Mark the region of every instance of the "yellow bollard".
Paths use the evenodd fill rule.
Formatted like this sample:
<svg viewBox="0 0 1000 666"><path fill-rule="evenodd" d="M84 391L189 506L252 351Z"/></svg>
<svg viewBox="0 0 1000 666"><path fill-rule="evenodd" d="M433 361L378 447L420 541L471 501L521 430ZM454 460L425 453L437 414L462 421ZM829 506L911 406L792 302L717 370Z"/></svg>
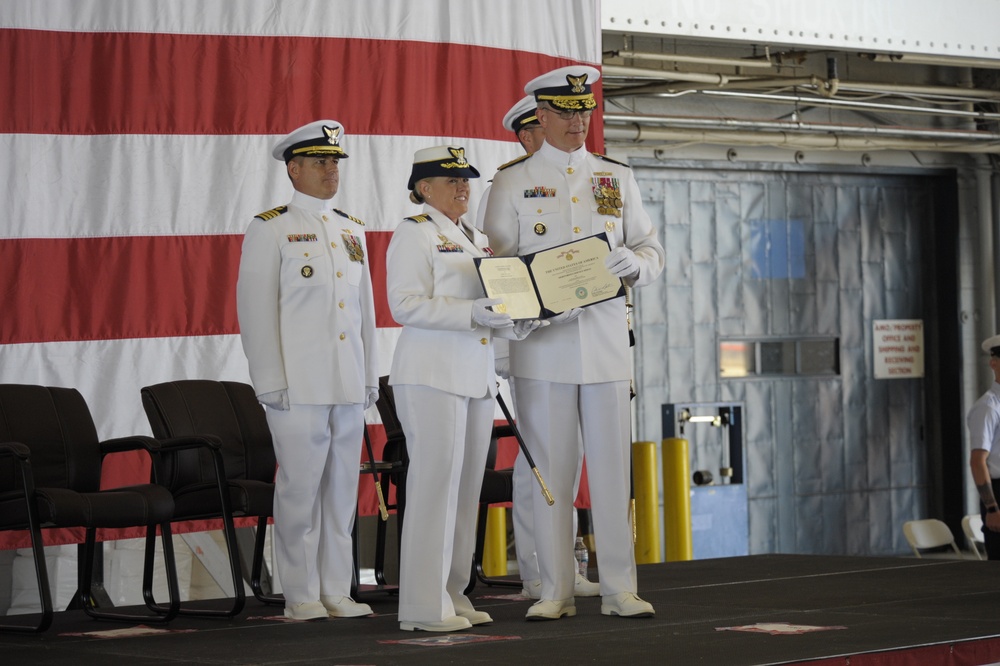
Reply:
<svg viewBox="0 0 1000 666"><path fill-rule="evenodd" d="M632 443L635 539L634 548L636 564L657 563L661 562L659 525L658 514L657 476L655 443L648 441Z"/></svg>
<svg viewBox="0 0 1000 666"><path fill-rule="evenodd" d="M505 506L489 506L487 513L487 522L483 556L483 570L486 576L507 576L507 536L506 513Z"/></svg>
<svg viewBox="0 0 1000 666"><path fill-rule="evenodd" d="M667 562L693 560L690 497L690 466L687 440L678 438L667 438L662 443L664 493L663 491L664 514L664 527Z"/></svg>

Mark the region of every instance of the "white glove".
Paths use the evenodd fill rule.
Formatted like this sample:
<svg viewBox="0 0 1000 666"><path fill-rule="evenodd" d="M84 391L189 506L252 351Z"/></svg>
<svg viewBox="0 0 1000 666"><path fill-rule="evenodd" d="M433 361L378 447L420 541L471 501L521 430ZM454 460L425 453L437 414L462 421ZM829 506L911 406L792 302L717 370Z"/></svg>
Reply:
<svg viewBox="0 0 1000 666"><path fill-rule="evenodd" d="M474 301L472 305L472 320L480 325L495 329L513 327L513 321L509 314L495 312L488 307L502 303L502 299L495 299L481 298Z"/></svg>
<svg viewBox="0 0 1000 666"><path fill-rule="evenodd" d="M366 410L370 408L376 404L379 395L379 391L377 387L372 387L367 387L367 393L364 408Z"/></svg>
<svg viewBox="0 0 1000 666"><path fill-rule="evenodd" d="M499 357L495 359L495 370L497 375L502 379L509 379L509 357Z"/></svg>
<svg viewBox="0 0 1000 666"><path fill-rule="evenodd" d="M287 389L282 389L277 391L271 392L257 396L258 401L270 408L281 411L289 411L289 402Z"/></svg>
<svg viewBox="0 0 1000 666"><path fill-rule="evenodd" d="M567 323L572 321L579 317L583 310L582 308L572 308L547 319L548 324L556 324Z"/></svg>
<svg viewBox="0 0 1000 666"><path fill-rule="evenodd" d="M548 325L549 321L534 319L515 321L513 327L514 339L519 341L524 339L533 331Z"/></svg>
<svg viewBox="0 0 1000 666"><path fill-rule="evenodd" d="M637 276L640 269L638 260L634 252L626 247L618 246L605 259L605 265L611 274L619 278L631 278Z"/></svg>

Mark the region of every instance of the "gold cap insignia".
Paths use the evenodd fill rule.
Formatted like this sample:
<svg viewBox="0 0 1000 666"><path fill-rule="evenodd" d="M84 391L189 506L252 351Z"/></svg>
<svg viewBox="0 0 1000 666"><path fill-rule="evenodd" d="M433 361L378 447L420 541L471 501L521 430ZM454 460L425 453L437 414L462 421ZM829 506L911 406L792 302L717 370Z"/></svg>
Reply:
<svg viewBox="0 0 1000 666"><path fill-rule="evenodd" d="M340 134L343 128L339 127L333 128L325 126L322 127L324 133L327 137L328 142L332 145L339 146Z"/></svg>
<svg viewBox="0 0 1000 666"><path fill-rule="evenodd" d="M465 148L447 147L452 156L455 158L456 162L455 166L462 167L469 166L465 156Z"/></svg>

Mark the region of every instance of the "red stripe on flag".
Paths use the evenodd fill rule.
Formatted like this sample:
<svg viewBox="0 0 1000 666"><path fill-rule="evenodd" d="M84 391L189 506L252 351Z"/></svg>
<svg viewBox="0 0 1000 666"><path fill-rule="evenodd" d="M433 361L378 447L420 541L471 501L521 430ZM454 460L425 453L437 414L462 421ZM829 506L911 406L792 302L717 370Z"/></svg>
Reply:
<svg viewBox="0 0 1000 666"><path fill-rule="evenodd" d="M238 334L235 295L242 240L242 235L206 235L196 236L114 237L66 239L0 239L0 284L8 285L4 298L4 316L0 318L0 344L111 339ZM385 294L385 254L392 232L371 232L367 234L376 306L376 322L379 327L394 327Z"/></svg>
<svg viewBox="0 0 1000 666"><path fill-rule="evenodd" d="M17 93L0 97L0 132L36 134L177 134L186 135L281 134L315 119L334 116L354 135L454 136L510 140L499 119L511 103L523 96L523 83L548 70L574 61L530 52L458 44L392 40L273 36L61 32L0 28L0 60L7 62L6 89Z"/></svg>
<svg viewBox="0 0 1000 666"><path fill-rule="evenodd" d="M399 326L392 317L387 300L386 289L386 254L389 243L392 237L392 231L366 231L365 236L370 262L369 266L372 280L375 305L376 324L377 328L390 328Z"/></svg>
<svg viewBox="0 0 1000 666"><path fill-rule="evenodd" d="M114 237L65 239L11 239L0 241L0 284L17 286L5 294L5 316L0 319L0 344L60 341L229 334L237 332L235 290L242 235L213 235L201 236Z"/></svg>

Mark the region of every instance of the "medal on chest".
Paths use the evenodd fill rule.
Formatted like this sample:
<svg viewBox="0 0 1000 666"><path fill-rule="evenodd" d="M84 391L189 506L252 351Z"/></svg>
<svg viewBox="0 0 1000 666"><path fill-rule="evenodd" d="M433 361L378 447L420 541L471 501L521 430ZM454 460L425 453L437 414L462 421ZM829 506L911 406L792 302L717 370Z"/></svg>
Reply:
<svg viewBox="0 0 1000 666"><path fill-rule="evenodd" d="M344 243L344 246L350 260L364 264L364 249L358 237L349 230L344 229L341 236Z"/></svg>
<svg viewBox="0 0 1000 666"><path fill-rule="evenodd" d="M442 243L436 246L438 251L444 253L462 253L463 249L457 244L447 238L447 237L439 233L438 238Z"/></svg>
<svg viewBox="0 0 1000 666"><path fill-rule="evenodd" d="M598 206L598 213L602 215L609 215L620 218L622 214L623 202L619 178L596 176L592 178L592 190Z"/></svg>

